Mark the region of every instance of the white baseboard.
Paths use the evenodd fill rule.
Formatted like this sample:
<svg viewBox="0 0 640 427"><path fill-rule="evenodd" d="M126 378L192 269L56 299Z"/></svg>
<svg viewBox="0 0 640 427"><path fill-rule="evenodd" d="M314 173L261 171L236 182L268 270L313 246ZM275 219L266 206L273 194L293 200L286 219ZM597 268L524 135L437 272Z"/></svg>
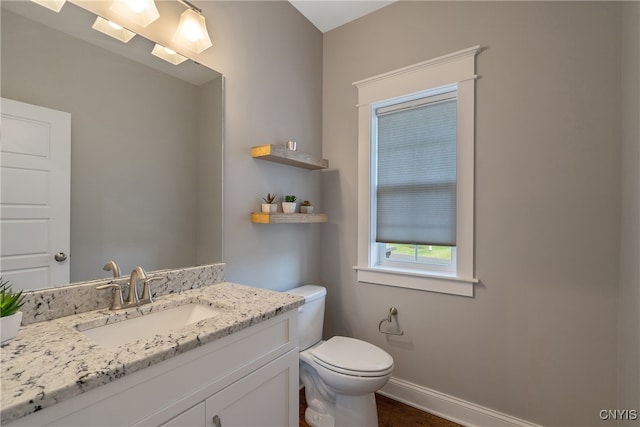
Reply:
<svg viewBox="0 0 640 427"><path fill-rule="evenodd" d="M396 378L392 378L378 393L419 409L468 427L541 427L538 425L467 401Z"/></svg>

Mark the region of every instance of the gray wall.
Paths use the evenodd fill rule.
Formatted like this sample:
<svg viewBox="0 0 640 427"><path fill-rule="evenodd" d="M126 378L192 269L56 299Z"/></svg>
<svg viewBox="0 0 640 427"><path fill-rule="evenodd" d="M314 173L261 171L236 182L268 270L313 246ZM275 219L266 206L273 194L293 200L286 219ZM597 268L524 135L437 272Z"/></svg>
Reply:
<svg viewBox="0 0 640 427"><path fill-rule="evenodd" d="M329 288L325 335L344 334L369 340L393 354L396 364L393 376L542 425L598 425L600 409L616 408L616 364L620 218L621 6L615 3L495 2L399 2L324 35L323 153L332 163L332 169L323 176L323 200L331 220L322 235L322 280ZM474 299L359 283L351 267L356 264L356 225L363 212L357 212L357 138L356 91L351 82L479 44L484 48L477 59L476 126L476 274L480 281ZM391 305L396 306L405 337L390 339L378 333L377 326Z"/></svg>
<svg viewBox="0 0 640 427"><path fill-rule="evenodd" d="M48 28L7 11L2 12L2 96L72 113L71 254L71 282L109 275L101 270L105 262L113 258L119 262L124 274L139 264L150 270L188 266L196 264L196 206L198 115L199 96L197 87ZM209 119L209 123L220 130L220 119Z"/></svg>
<svg viewBox="0 0 640 427"><path fill-rule="evenodd" d="M622 208L620 264L621 268L619 304L620 322L618 355L619 389L619 408L637 408L640 403L640 219L640 119L640 43L640 2L628 2L623 5L622 93Z"/></svg>
<svg viewBox="0 0 640 427"><path fill-rule="evenodd" d="M223 162L215 160L222 159L224 153L223 149L224 105L224 87L223 76L219 77L201 86L199 92L200 105L198 109L199 115L198 125L200 126L197 153L197 197L197 213L196 238L197 246L196 255L198 264L204 264L223 259L222 241L223 237L222 227L223 205ZM215 135L220 138L211 138Z"/></svg>
<svg viewBox="0 0 640 427"><path fill-rule="evenodd" d="M207 18L207 23L215 46L202 54L203 62L221 72L225 77L224 248L228 280L266 288L282 290L319 279L320 235L322 225L296 224L268 225L252 224L249 220L250 211L259 211L262 197L269 193L294 194L301 200L310 199L321 213L320 186L321 173L251 158L250 151L252 146L296 140L299 150L320 156L322 133L322 34L287 2L199 2Z"/></svg>

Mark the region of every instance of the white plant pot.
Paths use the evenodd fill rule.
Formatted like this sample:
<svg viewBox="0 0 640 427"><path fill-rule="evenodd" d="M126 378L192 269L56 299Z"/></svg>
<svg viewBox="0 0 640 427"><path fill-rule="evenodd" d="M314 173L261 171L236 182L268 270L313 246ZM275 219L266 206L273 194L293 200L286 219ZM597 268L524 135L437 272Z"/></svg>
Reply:
<svg viewBox="0 0 640 427"><path fill-rule="evenodd" d="M297 203L293 202L282 202L282 206L284 214L285 213L295 213Z"/></svg>
<svg viewBox="0 0 640 427"><path fill-rule="evenodd" d="M0 330L1 344L5 344L11 340L16 336L21 323L23 313L20 311L9 316L0 317Z"/></svg>
<svg viewBox="0 0 640 427"><path fill-rule="evenodd" d="M265 203L261 204L261 209L262 213L273 213L277 212L277 204L268 204Z"/></svg>
<svg viewBox="0 0 640 427"><path fill-rule="evenodd" d="M300 206L300 212L303 213L308 214L312 214L313 212L313 206Z"/></svg>

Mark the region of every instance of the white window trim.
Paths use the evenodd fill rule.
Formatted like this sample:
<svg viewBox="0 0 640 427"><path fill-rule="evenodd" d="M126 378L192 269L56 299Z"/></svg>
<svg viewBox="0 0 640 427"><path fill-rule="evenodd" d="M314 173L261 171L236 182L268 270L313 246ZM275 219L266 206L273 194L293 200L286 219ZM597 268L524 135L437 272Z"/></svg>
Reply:
<svg viewBox="0 0 640 427"><path fill-rule="evenodd" d="M358 210L363 213L358 224L358 253L356 269L357 281L466 296L474 296L473 285L479 281L474 276L474 123L475 111L475 57L481 49L476 46L353 83L358 89ZM371 219L370 170L370 144L372 112L371 105L382 101L457 83L458 97L458 112L457 133L458 141L457 164L458 177L457 186L457 274L431 272L427 273L414 270L376 266L372 262L375 258L371 237Z"/></svg>

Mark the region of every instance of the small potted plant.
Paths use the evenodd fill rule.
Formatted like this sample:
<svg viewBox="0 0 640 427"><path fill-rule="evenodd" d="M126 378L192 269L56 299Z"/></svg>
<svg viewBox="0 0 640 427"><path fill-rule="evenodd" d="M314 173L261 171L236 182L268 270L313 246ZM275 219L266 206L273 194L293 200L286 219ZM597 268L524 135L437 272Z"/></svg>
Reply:
<svg viewBox="0 0 640 427"><path fill-rule="evenodd" d="M313 212L313 206L312 206L310 201L306 200L305 200L301 203L300 208L300 212L303 213L308 214L312 214Z"/></svg>
<svg viewBox="0 0 640 427"><path fill-rule="evenodd" d="M283 212L286 213L295 213L296 207L296 200L297 200L296 196L292 195L286 195L283 202L282 203Z"/></svg>
<svg viewBox="0 0 640 427"><path fill-rule="evenodd" d="M275 202L276 196L275 192L272 196L269 192L266 197L262 198L265 203L262 203L261 207L261 211L264 213L273 213L277 212L277 205Z"/></svg>
<svg viewBox="0 0 640 427"><path fill-rule="evenodd" d="M0 333L1 345L13 339L17 334L22 318L22 313L20 309L24 303L24 297L21 291L17 293L13 292L8 281L2 281L0 277Z"/></svg>

